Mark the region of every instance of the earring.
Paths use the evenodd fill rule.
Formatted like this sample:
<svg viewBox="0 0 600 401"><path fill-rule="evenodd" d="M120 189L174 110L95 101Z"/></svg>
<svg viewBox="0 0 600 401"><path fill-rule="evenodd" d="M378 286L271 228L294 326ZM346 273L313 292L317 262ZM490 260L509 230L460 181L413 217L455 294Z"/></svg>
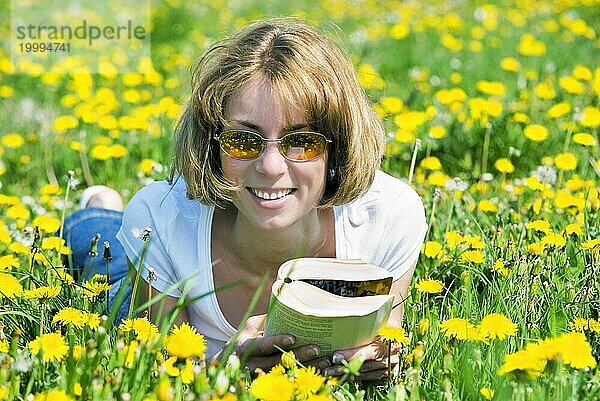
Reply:
<svg viewBox="0 0 600 401"><path fill-rule="evenodd" d="M336 181L337 173L335 168L329 168L327 172L327 182L329 183L333 183Z"/></svg>

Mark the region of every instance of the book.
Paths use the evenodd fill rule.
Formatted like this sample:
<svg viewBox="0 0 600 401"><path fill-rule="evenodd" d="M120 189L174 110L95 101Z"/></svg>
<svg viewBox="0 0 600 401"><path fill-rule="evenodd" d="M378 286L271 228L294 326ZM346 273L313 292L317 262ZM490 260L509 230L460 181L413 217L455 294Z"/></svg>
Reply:
<svg viewBox="0 0 600 401"><path fill-rule="evenodd" d="M394 296L389 294L392 282L392 276L387 270L357 259L313 258L300 258L287 261L280 266L276 280L273 284L271 297L265 325L265 335L269 336L286 333L296 336L295 346L310 344L317 344L323 353L328 354L336 350L358 347L372 342L380 328L387 323L392 309Z"/></svg>

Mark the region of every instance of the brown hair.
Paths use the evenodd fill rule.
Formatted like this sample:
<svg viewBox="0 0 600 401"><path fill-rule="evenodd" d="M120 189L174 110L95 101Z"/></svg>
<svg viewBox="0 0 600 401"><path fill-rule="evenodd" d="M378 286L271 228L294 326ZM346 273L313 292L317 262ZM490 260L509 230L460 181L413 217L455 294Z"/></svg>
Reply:
<svg viewBox="0 0 600 401"><path fill-rule="evenodd" d="M222 205L231 200L232 196L239 188L223 177L218 144L212 137L221 130L226 120L225 112L229 101L240 88L257 77L266 78L280 98L296 103L306 113L307 123L311 128L333 140L333 152L329 152L329 165L336 171L336 179L327 181L324 196L318 207L328 207L352 202L368 189L380 164L385 142L384 128L379 117L372 108L357 79L352 65L333 42L310 26L295 19L275 18L256 22L246 26L228 38L216 43L202 56L196 60L192 68L192 95L185 105L174 132L174 150L170 181L177 175L182 175L187 183L188 196L208 205Z"/></svg>

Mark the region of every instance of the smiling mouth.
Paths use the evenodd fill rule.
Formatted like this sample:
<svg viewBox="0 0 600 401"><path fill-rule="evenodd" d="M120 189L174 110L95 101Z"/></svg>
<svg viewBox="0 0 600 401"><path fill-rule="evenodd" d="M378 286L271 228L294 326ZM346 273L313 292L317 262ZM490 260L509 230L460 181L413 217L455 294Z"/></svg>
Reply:
<svg viewBox="0 0 600 401"><path fill-rule="evenodd" d="M286 189L275 191L269 192L254 188L249 188L247 189L257 197L261 199L268 200L275 200L280 199L286 196L295 191L295 189Z"/></svg>

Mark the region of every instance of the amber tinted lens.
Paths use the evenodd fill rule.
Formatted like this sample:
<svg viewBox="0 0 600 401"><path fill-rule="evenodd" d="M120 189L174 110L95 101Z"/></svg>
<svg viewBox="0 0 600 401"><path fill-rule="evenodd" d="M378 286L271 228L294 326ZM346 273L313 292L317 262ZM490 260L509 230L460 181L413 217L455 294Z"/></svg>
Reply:
<svg viewBox="0 0 600 401"><path fill-rule="evenodd" d="M289 159L301 161L302 160L310 160L320 155L324 152L327 143L325 137L317 133L305 132L293 133L287 135L282 138L279 147L282 154Z"/></svg>
<svg viewBox="0 0 600 401"><path fill-rule="evenodd" d="M263 139L257 134L245 131L237 131L233 130L231 131L226 131L222 132L218 139L222 150L228 155L234 158L241 159L253 159L259 157L265 145Z"/></svg>

